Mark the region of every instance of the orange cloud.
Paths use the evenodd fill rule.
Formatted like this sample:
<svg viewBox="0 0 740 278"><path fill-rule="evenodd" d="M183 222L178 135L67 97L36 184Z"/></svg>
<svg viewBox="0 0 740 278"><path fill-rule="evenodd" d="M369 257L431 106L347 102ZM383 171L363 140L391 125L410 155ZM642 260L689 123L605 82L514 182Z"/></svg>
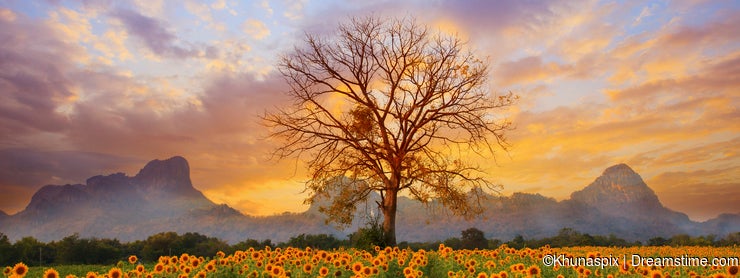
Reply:
<svg viewBox="0 0 740 278"><path fill-rule="evenodd" d="M735 179L740 173L740 167L734 166L728 168L717 168L710 170L672 171L660 174L646 181L653 187L663 203L669 207L681 207L692 219L701 221L715 217L719 213L739 213L737 205L740 201L740 183Z"/></svg>
<svg viewBox="0 0 740 278"><path fill-rule="evenodd" d="M0 8L0 34L7 39L0 47L3 81L1 87L0 150L17 147L107 154L122 162L109 169L95 168L96 161L79 162L97 171L125 171L131 175L147 160L182 155L190 161L194 184L213 200L226 203L248 213L266 214L303 210L300 179L306 178L300 160L271 161L270 153L277 143L265 138L268 132L257 118L266 110L289 102L283 94L286 86L271 64L279 49L289 49L303 30L322 34L329 29L323 10L338 14L365 15L368 9L383 15L398 15L398 6L380 3L358 8L352 4L321 8L320 3L285 5L264 2L243 7L222 1L185 7L200 20L192 24L175 13L167 13L164 1L135 1L133 7L101 5L95 14L68 8L49 8L48 18L37 20L18 11ZM740 20L737 11L715 11L700 1L677 9L674 2L665 7L643 8L642 3L606 4L596 2L520 1L404 3L425 23L465 35L480 55L492 57L491 92L514 90L523 100L508 113L519 128L509 134L512 150L492 160L470 155L471 162L484 166L493 181L504 184L506 193L524 191L562 198L590 183L608 166L625 161L641 173L668 206L679 211L696 210L692 217L705 217L734 208L727 193L736 193L738 126L740 99L740 54L737 50ZM1 180L0 190L25 198L42 181L51 181L55 171L72 172L64 181L84 181L88 172L43 168L39 179L25 182L28 190L18 190L15 184ZM226 26L230 32L218 32L210 42L192 36L228 23L214 21L211 9L258 18L270 18L269 24L253 19ZM244 33L260 43L247 44ZM33 157L33 152L24 152L16 157Z"/></svg>

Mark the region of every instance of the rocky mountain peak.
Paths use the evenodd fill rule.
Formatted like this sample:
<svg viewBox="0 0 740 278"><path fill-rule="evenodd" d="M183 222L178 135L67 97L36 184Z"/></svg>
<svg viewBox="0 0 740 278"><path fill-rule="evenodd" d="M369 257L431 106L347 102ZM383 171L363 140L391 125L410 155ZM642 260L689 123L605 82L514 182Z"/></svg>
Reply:
<svg viewBox="0 0 740 278"><path fill-rule="evenodd" d="M86 201L89 199L89 195L82 189L84 185L47 185L38 190L34 195L24 211L26 213L58 213L64 211L66 207L77 203Z"/></svg>
<svg viewBox="0 0 740 278"><path fill-rule="evenodd" d="M175 156L165 160L156 160L150 161L142 170L133 178L141 184L145 184L154 189L167 189L171 190L181 188L187 189L192 188L192 183L190 179L190 172L189 165L186 159L180 156Z"/></svg>
<svg viewBox="0 0 740 278"><path fill-rule="evenodd" d="M603 171L602 175L598 177L595 183L606 185L616 185L640 188L649 188L638 174L632 169L627 165L622 163L609 167Z"/></svg>
<svg viewBox="0 0 740 278"><path fill-rule="evenodd" d="M602 176L609 176L632 175L636 175L637 173L631 168L627 165L623 163L619 163L621 164L614 165L610 167L606 168L602 174Z"/></svg>
<svg viewBox="0 0 740 278"><path fill-rule="evenodd" d="M585 203L592 206L609 210L627 208L662 208L656 194L647 185L638 174L625 164L617 164L606 169L601 176L582 190L572 193L571 198L573 200Z"/></svg>

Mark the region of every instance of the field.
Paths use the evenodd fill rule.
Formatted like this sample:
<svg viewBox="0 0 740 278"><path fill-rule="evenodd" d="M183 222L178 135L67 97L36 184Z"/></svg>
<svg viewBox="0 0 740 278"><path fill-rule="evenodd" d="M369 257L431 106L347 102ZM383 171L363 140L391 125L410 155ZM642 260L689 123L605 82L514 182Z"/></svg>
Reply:
<svg viewBox="0 0 740 278"><path fill-rule="evenodd" d="M330 251L311 249L282 248L238 251L233 254L218 253L208 258L191 256L187 254L160 258L158 262L142 262L134 255L114 266L67 266L27 268L23 263L5 267L4 277L205 277L737 277L740 247L632 247L626 248L590 247L515 249L502 246L493 250L454 250L441 244L437 251L431 251L390 248L376 248L370 252L352 249L342 249ZM702 266L683 266L675 264L699 264L705 259L708 265ZM672 266L657 266L658 262Z"/></svg>

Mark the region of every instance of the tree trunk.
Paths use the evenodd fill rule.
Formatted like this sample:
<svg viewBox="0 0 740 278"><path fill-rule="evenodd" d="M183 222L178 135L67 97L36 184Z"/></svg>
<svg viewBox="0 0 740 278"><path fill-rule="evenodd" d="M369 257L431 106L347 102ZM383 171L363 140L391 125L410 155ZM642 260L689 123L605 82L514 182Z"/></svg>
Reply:
<svg viewBox="0 0 740 278"><path fill-rule="evenodd" d="M395 226L397 203L397 190L388 190L383 201L383 228L385 239L385 243L390 246L395 246L396 244Z"/></svg>

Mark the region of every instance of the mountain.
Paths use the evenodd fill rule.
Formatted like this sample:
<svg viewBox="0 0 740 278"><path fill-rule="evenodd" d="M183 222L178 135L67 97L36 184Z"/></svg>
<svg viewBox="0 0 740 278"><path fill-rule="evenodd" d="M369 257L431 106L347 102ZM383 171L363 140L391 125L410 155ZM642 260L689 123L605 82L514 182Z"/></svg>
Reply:
<svg viewBox="0 0 740 278"><path fill-rule="evenodd" d="M729 214L701 223L691 221L686 214L673 211L663 206L654 191L647 186L640 176L625 164L620 164L608 168L593 182L581 190L572 193L570 199L560 201L537 194L515 193L510 196L491 196L482 204L486 210L481 217L468 221L451 215L437 206L436 210L426 211L421 205L403 197L399 201L399 213L397 226L399 238L410 238L426 241L444 238L449 235L459 236L459 231L469 227L475 227L485 232L487 236L507 240L519 235L529 238L540 238L556 235L561 228L568 227L584 233L604 235L613 234L624 239L644 241L657 236L668 237L678 234L703 235L710 234L723 235L740 230L740 214ZM430 212L435 216L429 217Z"/></svg>
<svg viewBox="0 0 740 278"><path fill-rule="evenodd" d="M331 227L309 227L302 230L303 226L312 226L314 219L298 214L287 214L269 218L245 216L238 211L224 204L215 204L194 188L190 179L189 163L182 157L176 156L165 160L152 160L132 178L120 173L90 177L85 184L46 185L35 193L27 207L17 214L0 219L0 231L13 240L26 236L32 236L43 241L57 240L77 232L82 237L117 238L123 241L138 240L159 232L172 231L181 233L197 232L235 242L248 238L286 240L293 236L292 231L303 230L312 233L332 233Z"/></svg>
<svg viewBox="0 0 740 278"><path fill-rule="evenodd" d="M85 184L47 185L36 192L25 210L13 215L0 214L0 230L13 241L29 235L43 241L57 240L77 232L82 237L117 238L123 241L138 240L159 232L174 231L179 233L194 232L216 237L235 243L249 238L258 240L271 239L276 242L284 241L299 234L333 234L341 238L360 227L367 214L375 211L374 200L356 204L355 222L343 232L325 224L325 216L320 213L318 207L327 204L327 200L318 200L304 213L290 213L261 217L245 215L225 204L215 204L192 185L189 164L184 158L177 156L164 160L155 160L148 163L133 178L121 173L90 177ZM574 192L569 199L561 201L537 194L516 193L510 196L489 195L481 203L486 212L474 219L466 220L452 215L435 201L428 207L406 197L399 197L397 220L397 236L400 241L429 241L457 237L464 228L475 227L485 232L487 237L508 240L519 234L529 239L555 235L561 228L568 227L584 233L605 235L612 234L631 240L645 240L658 236L668 237L679 233L723 235L740 230L740 214L726 214L702 223L693 222L684 214L665 208L639 175L626 165L620 164L608 168L592 183L581 190Z"/></svg>
<svg viewBox="0 0 740 278"><path fill-rule="evenodd" d="M717 217L706 221L701 223L701 229L699 233L707 235L710 234L717 234L717 231L740 231L740 213L736 214L725 213L720 215Z"/></svg>

